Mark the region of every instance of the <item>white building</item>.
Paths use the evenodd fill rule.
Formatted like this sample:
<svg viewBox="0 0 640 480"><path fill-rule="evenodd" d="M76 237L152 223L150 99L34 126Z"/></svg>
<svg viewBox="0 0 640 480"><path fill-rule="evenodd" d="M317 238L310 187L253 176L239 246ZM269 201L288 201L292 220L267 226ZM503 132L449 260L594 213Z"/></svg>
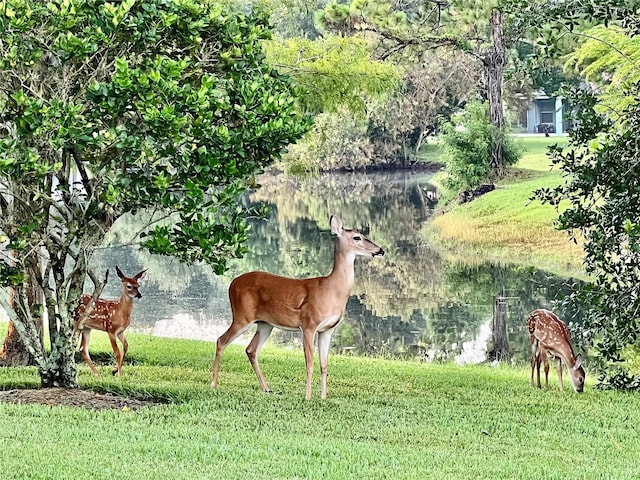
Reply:
<svg viewBox="0 0 640 480"><path fill-rule="evenodd" d="M522 97L524 107L520 107L517 117L517 122L524 132L529 133L543 133L561 135L567 131L569 124L565 119L565 114L567 111L567 106L562 97L553 97L547 96L543 91L535 92L532 98L528 98Z"/></svg>

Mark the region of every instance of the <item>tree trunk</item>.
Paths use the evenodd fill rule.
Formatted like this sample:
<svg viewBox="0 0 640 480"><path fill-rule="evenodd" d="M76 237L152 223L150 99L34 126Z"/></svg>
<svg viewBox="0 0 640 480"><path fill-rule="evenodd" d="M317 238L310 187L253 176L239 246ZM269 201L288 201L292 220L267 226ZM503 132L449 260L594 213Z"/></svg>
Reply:
<svg viewBox="0 0 640 480"><path fill-rule="evenodd" d="M35 359L29 352L25 344L20 337L15 325L10 320L7 332L0 355L0 366L23 366L36 365ZM43 324L42 317L44 298L42 291L37 281L35 276L31 273L27 286L27 296L32 317L35 323L35 327L40 338L40 343L43 344ZM40 268L37 264L32 268ZM13 298L11 303L13 306ZM11 296L13 297L13 290Z"/></svg>
<svg viewBox="0 0 640 480"><path fill-rule="evenodd" d="M0 366L4 367L27 366L33 364L33 358L28 352L25 344L21 340L19 335L12 321L10 321L8 325L7 336L6 334L0 355Z"/></svg>
<svg viewBox="0 0 640 480"><path fill-rule="evenodd" d="M53 387L74 388L78 388L77 375L77 366L75 360L75 347L72 342L72 330L66 329L60 332L56 338L57 342L52 346L52 350L48 360L46 369L40 369L40 375L42 387L46 388Z"/></svg>
<svg viewBox="0 0 640 480"><path fill-rule="evenodd" d="M426 122L420 128L420 133L416 142L414 149L415 155L418 156L421 148L427 136L427 131Z"/></svg>
<svg viewBox="0 0 640 480"><path fill-rule="evenodd" d="M51 349L47 362L46 368L40 368L41 383L43 387L78 388L77 375L77 366L75 361L74 318L75 307L82 291L82 280L86 273L86 260L84 255L80 255L81 259L76 264L74 270L71 274L72 279L65 296L61 291L65 278L65 259L53 259L51 272L56 289L56 299L51 290L45 292L48 308L49 325ZM53 307L56 303L57 298L57 311Z"/></svg>
<svg viewBox="0 0 640 480"><path fill-rule="evenodd" d="M485 55L483 61L485 73L490 122L495 128L495 137L492 143L490 161L491 173L494 178L500 178L505 175L504 154L504 120L502 90L506 57L505 53L506 49L502 26L502 13L498 10L494 10L491 15L490 23L493 41L492 49Z"/></svg>

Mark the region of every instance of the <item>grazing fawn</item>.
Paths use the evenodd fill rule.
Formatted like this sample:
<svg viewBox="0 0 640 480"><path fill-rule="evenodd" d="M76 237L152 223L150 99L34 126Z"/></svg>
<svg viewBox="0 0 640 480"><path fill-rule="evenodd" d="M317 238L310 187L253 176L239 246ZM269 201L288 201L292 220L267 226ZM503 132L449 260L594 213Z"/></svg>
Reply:
<svg viewBox="0 0 640 480"><path fill-rule="evenodd" d="M141 271L133 277L126 277L116 265L116 273L122 282L123 290L120 300L111 300L97 299L93 308L82 327L80 351L87 364L95 375L100 375L89 355L89 349L91 330L94 329L107 332L115 355L116 365L113 374L120 377L124 358L128 348L128 344L124 334L130 323L133 299L142 297L139 291L139 282L146 276L146 270ZM83 313L91 300L91 296L83 295L76 315L75 328L79 328ZM122 353L119 348L116 339L119 339L122 344Z"/></svg>
<svg viewBox="0 0 640 480"><path fill-rule="evenodd" d="M229 293L233 320L227 331L218 338L213 369L212 388L217 387L221 355L228 344L256 323L256 333L245 350L263 391L270 392L269 387L261 371L258 361L258 354L274 327L291 330L301 329L303 337L303 346L306 368L306 400L311 398L314 357L313 348L314 338L317 332L321 374L321 399L327 399L327 380L328 358L331 336L342 319L354 280L354 264L356 256L376 257L384 255L384 250L355 230L344 229L341 220L335 216L330 217L331 230L336 236L334 251L334 263L332 271L328 276L303 279L293 279L262 272L249 272L238 277L230 284Z"/></svg>
<svg viewBox="0 0 640 480"><path fill-rule="evenodd" d="M526 318L532 346L531 369L531 385L534 386L534 368L537 372L537 387L541 388L540 375L540 364L544 362L545 380L546 388L549 388L548 379L549 365L548 352L555 356L557 373L559 378L560 390L563 390L562 369L562 360L566 363L573 387L576 392L583 392L586 373L582 365L582 358L580 354L574 355L567 326L553 312L543 309L538 309L531 312Z"/></svg>

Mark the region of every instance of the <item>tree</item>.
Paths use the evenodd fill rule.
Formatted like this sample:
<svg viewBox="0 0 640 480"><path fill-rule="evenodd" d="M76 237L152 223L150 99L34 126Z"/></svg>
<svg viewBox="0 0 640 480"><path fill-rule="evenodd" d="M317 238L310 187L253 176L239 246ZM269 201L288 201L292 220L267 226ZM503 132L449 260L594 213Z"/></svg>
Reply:
<svg viewBox="0 0 640 480"><path fill-rule="evenodd" d="M369 88L367 93L357 96L355 101L348 101L353 92L362 92L364 88L355 88L376 72L371 68L356 69L360 62L349 61L345 56L345 66L351 64L350 68L340 68L324 81L315 80L313 86L325 85L330 94L319 92L311 96L316 105L324 103L327 112L314 117L314 127L304 141L291 148L284 160L289 171L303 170L307 171L345 169L379 169L393 167L407 167L420 150L429 135L433 135L443 118L448 118L474 96L477 74L470 58L461 54L440 54L430 53L426 62L402 68L402 84L390 94L385 95L382 88L375 90ZM330 105L343 106L337 113L331 113ZM365 107L367 111L362 115L354 116L354 111L362 111ZM330 88L329 77L339 88ZM340 76L350 79L341 82ZM319 101L328 96L327 101ZM369 53L364 50L367 59Z"/></svg>
<svg viewBox="0 0 640 480"><path fill-rule="evenodd" d="M483 96L489 101L489 118L499 133L495 138L490 151L490 177L501 177L505 174L504 151L504 119L502 89L508 49L521 33L511 29L507 35L503 28L503 10L497 2L486 2L471 0L408 2L400 4L386 0L369 1L355 0L348 5L331 2L317 16L319 22L327 29L351 34L360 33L377 39L377 51L380 58L392 58L399 62L411 62L420 61L426 51L441 48L451 48L469 54L481 62L484 74Z"/></svg>
<svg viewBox="0 0 640 480"><path fill-rule="evenodd" d="M104 283L101 274L89 270L89 258L115 220L126 214L145 213L152 220L141 234L143 248L190 263L205 262L218 273L225 271L227 258L243 255L250 216L260 213L239 203L239 196L254 183L253 176L280 156L288 144L303 136L309 125L297 107L296 90L289 79L267 65L260 43L270 36L266 15L258 11L247 14L236 12L227 5L206 0L127 0L115 4L99 0L57 0L46 3L32 0L1 0L0 11L0 230L7 242L4 262L0 262L2 285L15 289L14 308L10 307L7 292L0 298L24 344L37 363L42 386L76 387L74 314L87 274L93 282L93 296L97 299ZM46 313L51 350L47 353L39 340L35 322ZM34 280L45 297L44 306L29 302L27 285Z"/></svg>
<svg viewBox="0 0 640 480"><path fill-rule="evenodd" d="M601 387L640 389L640 372L630 370L627 361L638 355L640 333L640 225L637 218L640 207L640 146L637 133L640 126L640 87L637 64L612 42L604 40L603 49L617 51L619 61L630 72L624 85L615 85L628 100L620 112L603 103L602 92L585 85L567 91L567 96L574 110L575 126L572 130L568 149L554 147L551 152L551 162L563 171L566 182L556 188L537 190L534 197L559 207L559 226L575 238L584 237L584 264L592 283L573 293L569 301L588 305L585 335L595 343L601 369ZM530 22L534 34L550 23L553 28L552 35L537 36L538 53L553 52L556 40L567 34L593 39L593 35L575 29L586 20L623 29L630 43L640 32L639 2L611 0L596 3L578 0L549 5L545 3L544 16L540 16L541 2L517 2L521 23ZM617 66L614 70L616 75L622 70ZM610 65L610 57L603 63Z"/></svg>
<svg viewBox="0 0 640 480"><path fill-rule="evenodd" d="M365 133L366 126L365 115L373 98L385 98L398 87L399 77L396 68L389 64L371 59L367 43L358 38L330 36L313 40L297 38L280 41L275 40L265 43L267 61L280 71L291 76L300 88L300 105L308 112L314 115L314 127L303 141L292 147L284 158L285 169L291 173L307 173L323 169L363 167L371 161L372 151Z"/></svg>
<svg viewBox="0 0 640 480"><path fill-rule="evenodd" d="M424 57L429 59L423 63L405 67L403 76L404 85L395 95L383 101L372 102L369 111L368 135L375 148L376 161L396 162L405 167L413 155L417 155L429 136L434 135L444 119L448 119L471 99L475 97L474 91L478 80L478 74L473 61L467 56L458 52L436 54L432 52Z"/></svg>
<svg viewBox="0 0 640 480"><path fill-rule="evenodd" d="M396 70L392 65L371 59L367 44L361 39L332 36L325 39L310 40L301 38L291 39L282 42L276 41L266 42L265 47L268 61L280 71L294 78L301 90L301 103L306 110L315 114L323 112L336 112L342 109L347 109L356 114L362 116L366 109L366 100L372 97L383 96L397 87L399 78Z"/></svg>
<svg viewBox="0 0 640 480"><path fill-rule="evenodd" d="M320 35L314 24L314 12L324 4L327 0L257 0L252 4L264 6L264 9L271 12L270 18L270 22L277 38L285 39L298 38L315 39Z"/></svg>

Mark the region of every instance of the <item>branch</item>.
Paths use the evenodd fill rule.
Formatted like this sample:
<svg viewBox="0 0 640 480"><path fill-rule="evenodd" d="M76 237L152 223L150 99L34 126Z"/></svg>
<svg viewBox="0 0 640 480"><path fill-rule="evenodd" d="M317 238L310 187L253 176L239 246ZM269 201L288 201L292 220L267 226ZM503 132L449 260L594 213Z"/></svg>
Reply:
<svg viewBox="0 0 640 480"><path fill-rule="evenodd" d="M94 190L87 172L83 161L80 159L78 154L75 148L71 148L71 154L75 164L82 179L83 186L87 194L88 199L93 197Z"/></svg>
<svg viewBox="0 0 640 480"><path fill-rule="evenodd" d="M418 38L403 38L389 31L379 29L369 24L360 31L374 33L385 39L396 43L396 45L388 49L379 56L379 60L385 60L395 53L411 46L418 46L424 49L433 50L443 47L455 47L462 50L466 50L460 40L454 37L444 36L437 36Z"/></svg>

